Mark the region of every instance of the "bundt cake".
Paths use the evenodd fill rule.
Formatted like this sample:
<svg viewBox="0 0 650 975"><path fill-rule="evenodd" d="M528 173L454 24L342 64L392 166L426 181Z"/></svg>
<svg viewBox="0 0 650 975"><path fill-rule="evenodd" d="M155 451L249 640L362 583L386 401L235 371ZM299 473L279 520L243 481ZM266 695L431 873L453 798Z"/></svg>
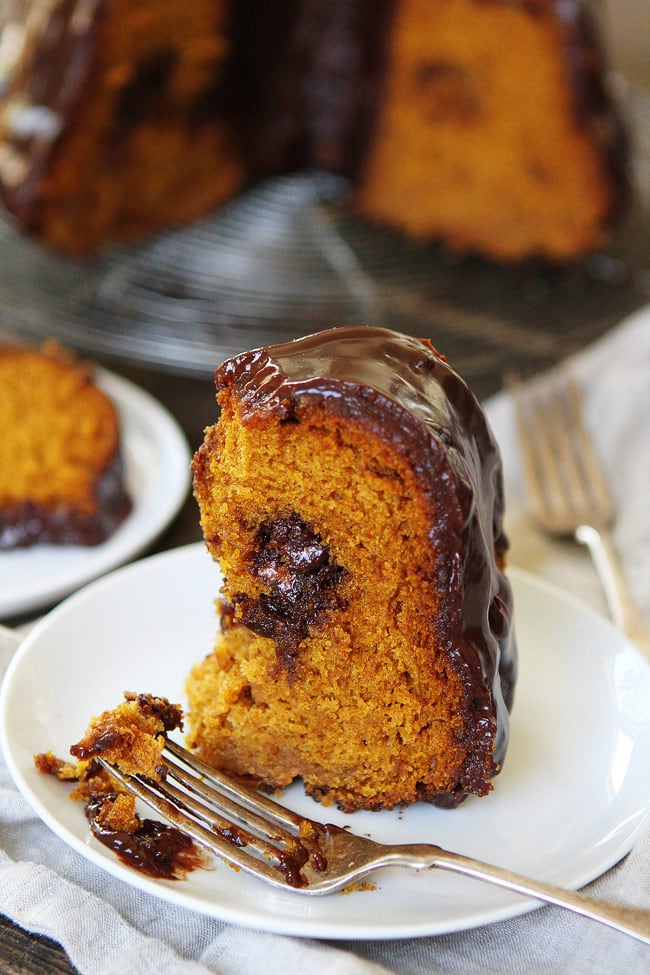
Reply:
<svg viewBox="0 0 650 975"><path fill-rule="evenodd" d="M534 256L563 261L602 245L625 196L625 137L605 83L605 67L595 24L581 0L336 0L327 4L303 0L282 18L274 5L238 3L242 90L248 93L247 111L253 152L261 172L313 165L340 172L351 179L351 207L369 220L399 229L420 240L443 240L448 247L510 261Z"/></svg>
<svg viewBox="0 0 650 975"><path fill-rule="evenodd" d="M502 529L503 503L500 456L480 405L463 380L428 343L377 327L336 328L289 343L260 348L225 361L215 373L220 415L193 458L194 486L206 545L224 575L220 602L221 632L212 653L188 675L188 744L209 764L276 789L301 776L309 795L346 810L388 808L421 800L452 807L468 794L486 795L505 757L516 664L510 587L503 570L507 542Z"/></svg>
<svg viewBox="0 0 650 975"><path fill-rule="evenodd" d="M112 401L94 381L92 367L53 343L46 343L41 349L7 344L0 345L0 550L42 543L96 545L110 537L131 510L131 502L125 488L118 415Z"/></svg>
<svg viewBox="0 0 650 975"><path fill-rule="evenodd" d="M512 261L534 256L563 260L600 246L623 197L623 137L606 88L600 48L580 0L346 0L261 3L257 0L141 0L53 0L11 4L2 40L5 81L0 76L0 186L6 207L21 225L46 244L83 255L116 240L134 240L170 225L185 223L228 199L252 178L312 167L334 170L350 180L350 204L360 215L425 240L442 240L451 247Z"/></svg>

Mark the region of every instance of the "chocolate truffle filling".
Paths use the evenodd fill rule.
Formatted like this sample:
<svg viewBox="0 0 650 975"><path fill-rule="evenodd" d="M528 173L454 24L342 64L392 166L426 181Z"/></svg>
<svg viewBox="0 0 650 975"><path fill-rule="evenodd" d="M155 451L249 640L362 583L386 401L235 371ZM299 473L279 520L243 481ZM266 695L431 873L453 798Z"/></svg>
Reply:
<svg viewBox="0 0 650 975"><path fill-rule="evenodd" d="M320 624L329 611L345 608L346 602L339 589L348 571L331 561L329 549L318 534L295 512L287 517L261 523L248 556L251 573L269 588L256 599L241 595L236 596L232 609L239 608L239 619L250 629L259 635L272 638L276 642L278 668L294 675L300 643L308 636L310 626Z"/></svg>

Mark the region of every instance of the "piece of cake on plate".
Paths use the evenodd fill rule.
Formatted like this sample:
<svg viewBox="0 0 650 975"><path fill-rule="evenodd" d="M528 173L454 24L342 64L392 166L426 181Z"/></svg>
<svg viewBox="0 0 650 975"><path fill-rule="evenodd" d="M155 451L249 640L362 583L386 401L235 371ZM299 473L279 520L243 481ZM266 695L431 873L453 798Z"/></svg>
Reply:
<svg viewBox="0 0 650 975"><path fill-rule="evenodd" d="M308 794L346 810L388 808L421 800L452 807L469 794L486 795L505 758L516 665L511 590L505 572L501 458L481 407L466 384L429 343L380 328L359 326L333 329L290 343L259 348L226 361L215 373L220 415L193 458L194 484L206 545L224 573L220 607L222 632L212 653L193 668L187 683L189 743L206 762L274 789L302 777Z"/></svg>
<svg viewBox="0 0 650 975"><path fill-rule="evenodd" d="M51 342L40 348L0 343L0 550L39 544L96 545L109 539L133 508L125 483L119 418L112 400L96 382L92 364L81 361L72 353Z"/></svg>

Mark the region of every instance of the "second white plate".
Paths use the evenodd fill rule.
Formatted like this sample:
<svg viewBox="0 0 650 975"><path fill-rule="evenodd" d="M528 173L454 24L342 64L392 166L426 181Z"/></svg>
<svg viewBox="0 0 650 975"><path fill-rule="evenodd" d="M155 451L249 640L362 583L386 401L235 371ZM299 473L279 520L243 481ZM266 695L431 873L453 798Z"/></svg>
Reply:
<svg viewBox="0 0 650 975"><path fill-rule="evenodd" d="M97 369L97 382L115 404L120 420L127 489L133 501L133 510L108 540L97 546L40 545L0 552L0 619L40 610L54 603L93 579L139 555L169 524L185 500L190 484L190 448L177 422L157 400L135 384L106 370Z"/></svg>
<svg viewBox="0 0 650 975"><path fill-rule="evenodd" d="M475 881L434 871L416 874L390 869L375 877L376 889L314 898L274 890L219 863L213 871L196 871L185 882L152 881L122 864L90 836L81 804L69 801L67 787L34 769L33 754L52 748L61 757L82 734L91 715L120 702L124 690L162 694L179 702L188 668L212 648L216 627L212 604L220 583L217 570L200 543L153 557L112 573L63 602L30 633L11 663L0 691L0 741L17 785L46 824L88 860L131 885L163 899L238 924L281 933L336 939L387 939L436 934L477 926L531 910L531 901ZM644 822L650 796L650 670L633 647L608 622L534 577L513 569L520 662L509 753L492 794L449 811L422 804L391 812L344 814L317 806L297 784L284 793L286 803L307 816L340 824L384 842L430 841L568 887L577 887L596 877L629 851Z"/></svg>

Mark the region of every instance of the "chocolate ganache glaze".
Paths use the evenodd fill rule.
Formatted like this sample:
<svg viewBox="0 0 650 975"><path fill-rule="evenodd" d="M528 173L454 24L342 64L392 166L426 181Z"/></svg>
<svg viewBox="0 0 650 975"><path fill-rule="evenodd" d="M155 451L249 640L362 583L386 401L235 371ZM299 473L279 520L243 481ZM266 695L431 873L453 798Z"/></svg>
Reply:
<svg viewBox="0 0 650 975"><path fill-rule="evenodd" d="M259 348L227 360L215 373L217 391L234 385L242 402L244 423L273 412L283 421L299 420L303 407L325 399L330 410L369 425L375 434L406 455L439 517L431 529L431 539L439 556L433 587L441 597L433 623L439 644L448 652L464 681L472 709L465 723L472 738L494 739L493 757L498 770L505 756L516 671L517 652L512 625L512 591L502 568L508 544L503 528L503 488L500 454L480 404L463 380L428 342L380 328L356 326L333 329L287 343Z"/></svg>

